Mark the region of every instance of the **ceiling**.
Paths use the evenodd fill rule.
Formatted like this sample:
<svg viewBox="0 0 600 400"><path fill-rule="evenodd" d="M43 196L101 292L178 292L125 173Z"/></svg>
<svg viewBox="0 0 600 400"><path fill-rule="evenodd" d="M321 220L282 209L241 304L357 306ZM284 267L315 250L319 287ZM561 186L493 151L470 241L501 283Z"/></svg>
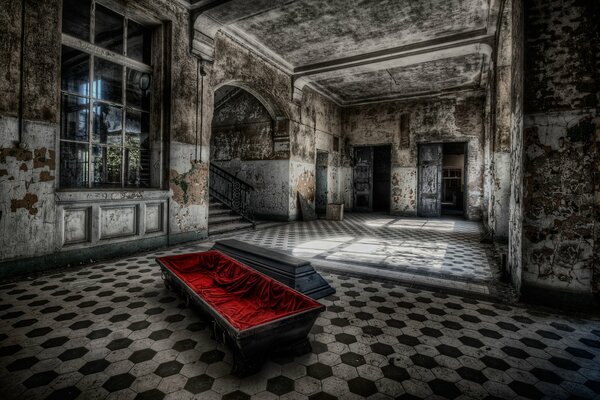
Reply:
<svg viewBox="0 0 600 400"><path fill-rule="evenodd" d="M321 92L342 106L380 101L430 96L437 94L480 90L486 84L497 17L498 0L219 0L198 0L189 4L195 19L194 48L201 54L207 54L218 30L251 47L293 76L295 90L300 91L307 85Z"/></svg>

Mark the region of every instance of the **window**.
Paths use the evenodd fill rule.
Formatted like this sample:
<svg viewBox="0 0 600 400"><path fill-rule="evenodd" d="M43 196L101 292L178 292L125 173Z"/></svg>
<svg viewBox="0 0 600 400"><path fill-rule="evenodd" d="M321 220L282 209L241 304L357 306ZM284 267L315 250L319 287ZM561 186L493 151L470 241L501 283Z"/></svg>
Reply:
<svg viewBox="0 0 600 400"><path fill-rule="evenodd" d="M63 7L61 95L60 178L60 186L64 188L112 188L149 187L151 183L150 171L151 159L150 142L151 124L150 113L152 94L151 30L116 12L105 7L93 0L64 0Z"/></svg>

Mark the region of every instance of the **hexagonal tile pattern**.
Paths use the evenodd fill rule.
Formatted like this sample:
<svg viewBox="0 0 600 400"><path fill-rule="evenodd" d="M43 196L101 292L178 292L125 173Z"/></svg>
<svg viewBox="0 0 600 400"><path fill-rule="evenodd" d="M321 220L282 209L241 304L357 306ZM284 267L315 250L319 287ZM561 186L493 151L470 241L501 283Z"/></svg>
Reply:
<svg viewBox="0 0 600 400"><path fill-rule="evenodd" d="M330 366L320 363L316 363L306 367L308 377L309 376L321 380L322 380L333 375L332 370Z"/></svg>
<svg viewBox="0 0 600 400"><path fill-rule="evenodd" d="M129 388L135 380L133 376L128 373L125 373L112 376L101 386L109 392L115 392L124 389Z"/></svg>
<svg viewBox="0 0 600 400"><path fill-rule="evenodd" d="M283 376L279 376L272 378L267 381L267 391L279 396L292 392L295 388L293 380L287 377Z"/></svg>
<svg viewBox="0 0 600 400"><path fill-rule="evenodd" d="M110 364L107 360L103 359L97 359L99 360L90 361L83 365L79 370L80 373L84 375L88 375L104 371Z"/></svg>
<svg viewBox="0 0 600 400"><path fill-rule="evenodd" d="M223 360L226 354L219 350L212 350L202 354L200 357L200 361L201 361L207 364L212 364Z"/></svg>
<svg viewBox="0 0 600 400"><path fill-rule="evenodd" d="M326 400L369 397L378 399L445 398L473 397L482 398L592 398L600 396L600 328L596 320L550 313L545 309L528 308L443 293L324 272L323 276L336 290L335 294L319 300L328 310L320 315L308 336L312 350L305 355L284 354L272 355L257 374L241 379L230 375L233 357L230 347L211 339L211 322L165 288L153 257L205 249L201 243L76 268L0 284L0 387L8 387L13 397L51 399L91 398L168 399L174 398L281 399ZM353 215L340 222L316 221L279 228L277 237L270 228L238 235L249 243L294 248L316 234L329 241L354 226L357 232L372 234L380 229L366 223L373 217ZM483 261L470 248L479 246L479 231L471 232L460 223L456 241L445 251L458 273L477 274L468 268ZM429 236L449 237L446 231L430 230L424 238L419 231L406 232L390 226L378 244L395 237L426 243Z"/></svg>
<svg viewBox="0 0 600 400"><path fill-rule="evenodd" d="M205 392L211 389L215 379L205 374L202 374L188 379L185 384L184 389L191 393L196 395L200 393Z"/></svg>
<svg viewBox="0 0 600 400"><path fill-rule="evenodd" d="M357 377L352 379L347 382L350 392L365 397L367 397L376 393L377 393L377 389L375 383L372 381L361 377Z"/></svg>
<svg viewBox="0 0 600 400"><path fill-rule="evenodd" d="M83 356L90 351L86 348L82 347L78 347L76 348L70 349L65 351L61 353L58 357L61 361L66 361L75 359L83 357Z"/></svg>
<svg viewBox="0 0 600 400"><path fill-rule="evenodd" d="M46 371L42 372L36 373L27 378L23 383L23 385L28 388L33 388L41 386L45 386L52 382L57 376L58 378L58 373L54 371Z"/></svg>
<svg viewBox="0 0 600 400"><path fill-rule="evenodd" d="M342 362L348 365L355 367L357 367L366 363L364 356L361 355L353 352L349 352L341 355L341 358Z"/></svg>
<svg viewBox="0 0 600 400"><path fill-rule="evenodd" d="M183 366L184 365L177 361L171 361L160 364L154 372L157 375L164 378L175 374L179 373Z"/></svg>
<svg viewBox="0 0 600 400"><path fill-rule="evenodd" d="M157 354L157 352L149 348L144 349L135 351L129 356L128 360L136 364L139 363L150 360Z"/></svg>

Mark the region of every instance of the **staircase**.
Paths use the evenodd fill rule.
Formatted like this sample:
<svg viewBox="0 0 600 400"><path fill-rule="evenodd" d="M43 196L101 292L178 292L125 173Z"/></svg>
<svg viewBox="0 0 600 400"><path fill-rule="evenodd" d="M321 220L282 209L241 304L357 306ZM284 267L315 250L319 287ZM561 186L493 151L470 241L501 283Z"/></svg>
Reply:
<svg viewBox="0 0 600 400"><path fill-rule="evenodd" d="M250 229L254 227L253 223L248 221L221 202L211 196L209 207L208 228L209 236L222 235L222 234L231 233L240 230Z"/></svg>
<svg viewBox="0 0 600 400"><path fill-rule="evenodd" d="M211 163L210 166L210 181L209 188L210 196L208 226L209 236L220 235L244 229L255 228L255 223L248 205L250 192L254 190L252 186L241 180L227 171Z"/></svg>

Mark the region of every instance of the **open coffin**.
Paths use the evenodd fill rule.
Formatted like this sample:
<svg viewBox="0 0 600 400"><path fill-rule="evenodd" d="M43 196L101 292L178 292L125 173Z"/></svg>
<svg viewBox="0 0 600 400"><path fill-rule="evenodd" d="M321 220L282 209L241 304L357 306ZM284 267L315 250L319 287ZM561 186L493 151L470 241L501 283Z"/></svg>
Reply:
<svg viewBox="0 0 600 400"><path fill-rule="evenodd" d="M318 315L324 308L321 304L217 251L185 254L157 258L167 285L178 289L190 300L211 316L227 341L231 344L234 351L234 372L241 376L259 367L265 355L273 350L303 352L311 350L306 337Z"/></svg>

